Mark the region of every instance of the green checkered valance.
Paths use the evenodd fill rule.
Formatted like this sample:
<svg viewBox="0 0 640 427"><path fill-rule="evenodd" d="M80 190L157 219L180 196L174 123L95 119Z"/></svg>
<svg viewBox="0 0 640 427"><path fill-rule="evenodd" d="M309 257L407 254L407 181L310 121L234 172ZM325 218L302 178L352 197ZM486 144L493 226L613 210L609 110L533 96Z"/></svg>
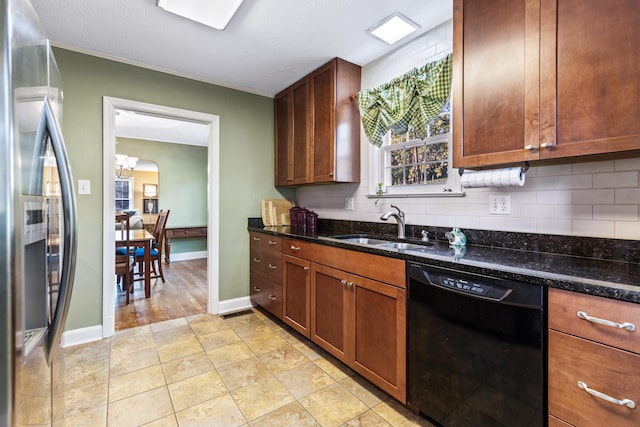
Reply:
<svg viewBox="0 0 640 427"><path fill-rule="evenodd" d="M358 101L361 118L365 133L371 144L380 147L382 143L382 139L389 129L393 129L397 133L405 133L411 124L420 137L424 138L426 125L430 122L439 114L449 98L450 93L452 69L452 53L441 60L430 63L420 68L416 68L400 77L374 88L360 91L358 95Z"/></svg>

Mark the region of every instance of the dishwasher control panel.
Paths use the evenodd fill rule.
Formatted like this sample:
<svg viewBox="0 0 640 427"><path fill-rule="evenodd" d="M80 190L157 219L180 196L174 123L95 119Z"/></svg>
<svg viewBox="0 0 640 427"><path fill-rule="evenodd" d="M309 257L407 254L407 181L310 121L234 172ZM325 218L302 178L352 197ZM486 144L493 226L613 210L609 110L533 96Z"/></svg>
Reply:
<svg viewBox="0 0 640 427"><path fill-rule="evenodd" d="M501 286L475 280L471 278L465 278L437 273L433 272L423 271L424 276L427 281L433 285L452 289L459 292L463 292L493 300L500 301L509 295L512 290Z"/></svg>
<svg viewBox="0 0 640 427"><path fill-rule="evenodd" d="M454 292L464 294L478 298L494 301L501 301L510 296L515 289L519 289L520 294L523 290L527 295L535 291L528 285L486 276L448 269L432 267L410 262L407 265L407 272L409 281L416 281L428 285L434 286ZM534 297L534 300L539 298Z"/></svg>

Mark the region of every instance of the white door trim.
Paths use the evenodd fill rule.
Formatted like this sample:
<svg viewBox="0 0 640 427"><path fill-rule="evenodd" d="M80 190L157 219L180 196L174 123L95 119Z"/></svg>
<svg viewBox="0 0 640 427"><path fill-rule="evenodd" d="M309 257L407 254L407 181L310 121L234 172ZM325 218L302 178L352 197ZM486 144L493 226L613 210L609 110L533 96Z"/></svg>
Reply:
<svg viewBox="0 0 640 427"><path fill-rule="evenodd" d="M216 314L219 310L219 238L219 149L220 145L219 136L220 125L219 116L199 112L105 96L103 100L103 208L103 304L102 331L103 337L111 337L115 329L114 305L116 296L114 282L115 259L113 255L115 248L115 230L114 223L115 201L113 197L114 191L115 145L115 109L130 110L191 121L200 122L209 126L208 163L208 236L207 240L208 260L208 312Z"/></svg>

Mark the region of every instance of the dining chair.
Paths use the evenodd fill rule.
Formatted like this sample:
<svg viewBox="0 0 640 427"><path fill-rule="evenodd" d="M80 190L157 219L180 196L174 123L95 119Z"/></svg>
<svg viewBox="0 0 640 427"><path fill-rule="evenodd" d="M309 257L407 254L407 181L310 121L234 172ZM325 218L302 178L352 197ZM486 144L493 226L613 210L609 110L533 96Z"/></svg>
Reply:
<svg viewBox="0 0 640 427"><path fill-rule="evenodd" d="M165 229L170 210L165 211L161 210L158 215L153 233L154 239L152 242L150 254L151 258L152 279L157 278L161 278L162 282L165 283L162 267L162 254ZM135 252L135 257L138 264L139 277L144 277L143 265L144 257L144 248L137 248Z"/></svg>
<svg viewBox="0 0 640 427"><path fill-rule="evenodd" d="M128 305L130 301L129 295L133 288L135 262L135 258L129 250L130 246L129 237L130 226L128 214L116 214L116 223L119 223L119 228L121 232L125 237L124 242L124 246L117 247L115 253L115 273L119 284L122 279L122 288L126 296L126 304Z"/></svg>

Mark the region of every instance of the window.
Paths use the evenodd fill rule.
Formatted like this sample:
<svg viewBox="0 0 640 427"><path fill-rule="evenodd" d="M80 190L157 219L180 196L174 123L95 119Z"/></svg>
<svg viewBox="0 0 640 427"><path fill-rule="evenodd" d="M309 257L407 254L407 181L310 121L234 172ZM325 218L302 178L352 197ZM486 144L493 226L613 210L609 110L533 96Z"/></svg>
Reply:
<svg viewBox="0 0 640 427"><path fill-rule="evenodd" d="M115 207L117 212L126 210L133 209L133 179L130 178L126 179L120 179L116 178L115 183Z"/></svg>
<svg viewBox="0 0 640 427"><path fill-rule="evenodd" d="M425 138L421 139L417 136L417 132L411 126L406 134L396 134L392 129L385 135L383 144L379 150L380 163L375 186L377 191L390 195L413 194L411 195L451 192L454 185L456 174L450 170L451 143L450 110L450 103L447 103L440 114L430 123L426 127Z"/></svg>

